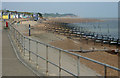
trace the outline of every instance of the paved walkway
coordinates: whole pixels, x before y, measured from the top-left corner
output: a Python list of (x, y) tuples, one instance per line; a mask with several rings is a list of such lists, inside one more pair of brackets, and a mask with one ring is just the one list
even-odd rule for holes
[(8, 31), (4, 29), (3, 28), (2, 37), (2, 75), (5, 76), (35, 76), (35, 74), (21, 63), (17, 58), (15, 54), (9, 39), (8, 36)]

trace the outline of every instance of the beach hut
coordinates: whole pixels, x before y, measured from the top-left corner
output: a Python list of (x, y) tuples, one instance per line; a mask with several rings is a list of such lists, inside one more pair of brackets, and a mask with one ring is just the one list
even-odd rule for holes
[(16, 14), (16, 18), (18, 18), (18, 14)]
[(26, 18), (26, 15), (24, 14), (23, 13), (22, 18)]
[(18, 18), (20, 18), (20, 13), (16, 14), (18, 15)]
[(9, 12), (8, 17), (9, 20), (11, 17)]
[(13, 15), (11, 13), (11, 18), (13, 18)]
[(23, 18), (23, 16), (24, 15), (20, 14), (20, 18)]
[(16, 17), (15, 16), (15, 15), (12, 14), (11, 17), (11, 19)]
[(4, 19), (8, 19), (8, 15), (3, 15), (2, 18)]
[(15, 15), (13, 15), (13, 18), (15, 18)]

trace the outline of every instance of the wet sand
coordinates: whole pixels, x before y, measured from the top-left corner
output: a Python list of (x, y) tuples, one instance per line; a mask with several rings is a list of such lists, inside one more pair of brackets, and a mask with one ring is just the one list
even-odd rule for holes
[[(30, 28), (32, 28), (31, 31), (31, 37), (39, 40), (43, 42), (48, 43), (54, 46), (67, 50), (72, 50), (70, 49), (76, 50), (80, 50), (80, 47), (82, 47), (82, 49), (89, 49), (89, 50), (93, 47), (97, 49), (103, 49), (105, 47), (109, 49), (116, 49), (116, 46), (111, 46), (113, 45), (109, 46), (108, 44), (103, 44), (103, 45), (102, 47), (100, 43), (96, 43), (94, 46), (94, 42), (92, 40), (88, 40), (88, 45), (87, 42), (85, 39), (78, 40), (80, 39), (70, 39), (66, 37), (68, 36), (60, 35), (61, 34), (51, 32), (46, 30), (46, 27), (50, 26), (43, 23), (37, 23), (39, 24), (35, 24)], [(77, 53), (81, 55), (95, 60), (108, 64), (112, 66), (118, 67), (118, 55), (114, 54), (112, 54), (105, 52), (96, 52), (82, 53), (74, 52)], [(104, 67), (100, 65), (94, 63), (83, 59), (81, 59), (81, 63), (82, 63), (94, 70), (98, 73), (100, 73), (102, 76), (104, 73)], [(27, 23), (23, 23), (27, 25), (22, 25), (16, 28), (20, 28), (23, 33), (27, 36), (28, 36), (28, 26), (27, 24), (29, 23), (25, 22)], [(115, 71), (108, 68), (107, 73), (108, 76), (117, 76), (118, 74), (119, 73)], [(21, 27), (22, 26), (24, 27)], [(22, 28), (24, 29), (21, 29)]]

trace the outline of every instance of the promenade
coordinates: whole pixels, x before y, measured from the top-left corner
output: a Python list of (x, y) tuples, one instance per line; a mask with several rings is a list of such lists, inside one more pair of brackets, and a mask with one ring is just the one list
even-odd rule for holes
[(8, 37), (8, 30), (3, 29), (2, 32), (2, 76), (35, 76), (35, 74), (20, 62), (16, 56), (14, 50)]

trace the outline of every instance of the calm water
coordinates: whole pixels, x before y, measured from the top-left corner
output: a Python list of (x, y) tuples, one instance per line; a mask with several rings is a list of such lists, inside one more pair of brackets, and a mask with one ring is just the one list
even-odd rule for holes
[(75, 26), (79, 28), (80, 26), (81, 31), (90, 32), (96, 32), (94, 33), (98, 34), (96, 33), (106, 35), (112, 35), (110, 36), (118, 38), (118, 20), (116, 19), (101, 19), (105, 21), (103, 22), (89, 22), (85, 23), (87, 22), (78, 23), (74, 23), (73, 25), (75, 28)]

